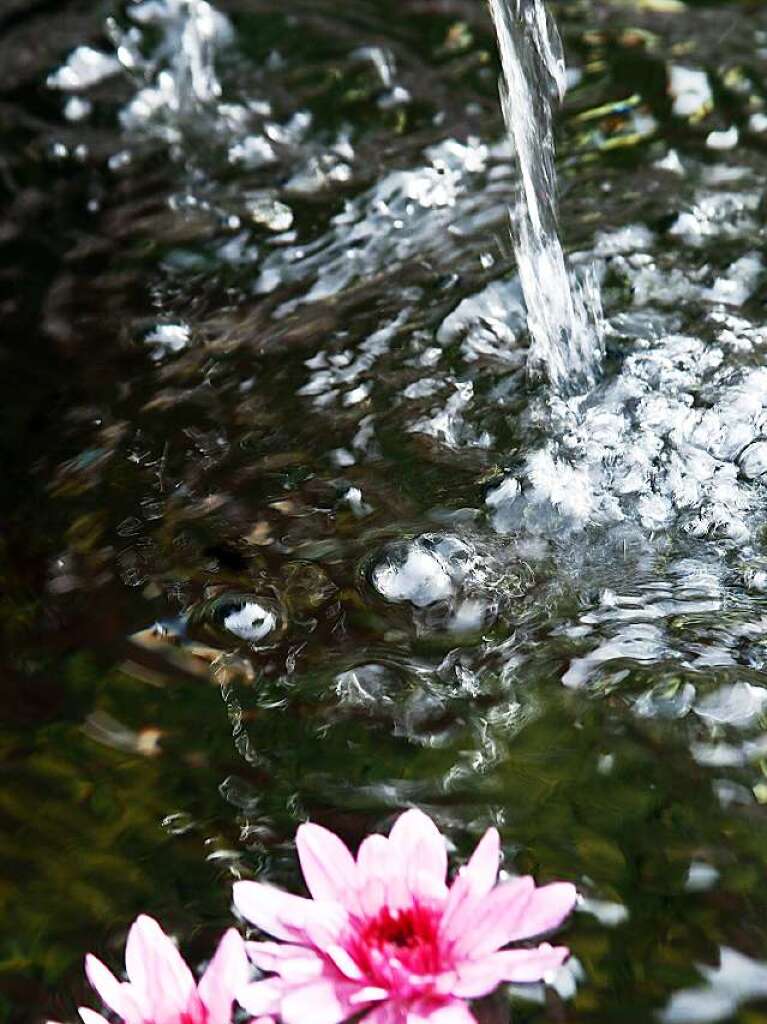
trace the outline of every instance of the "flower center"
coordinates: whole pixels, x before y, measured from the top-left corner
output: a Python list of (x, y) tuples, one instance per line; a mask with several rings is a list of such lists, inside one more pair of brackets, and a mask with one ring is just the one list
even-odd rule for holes
[(411, 949), (423, 943), (432, 941), (434, 937), (433, 929), (430, 928), (431, 922), (426, 914), (418, 913), (418, 908), (410, 908), (392, 913), (385, 907), (377, 918), (367, 923), (365, 938), (375, 944), (381, 946), (391, 945), (404, 949)]
[(375, 917), (355, 921), (355, 933), (348, 949), (372, 983), (388, 989), (395, 996), (427, 991), (434, 976), (444, 969), (444, 957), (440, 946), (438, 933), (439, 913), (431, 907), (415, 903), (408, 907), (394, 911), (384, 906)]

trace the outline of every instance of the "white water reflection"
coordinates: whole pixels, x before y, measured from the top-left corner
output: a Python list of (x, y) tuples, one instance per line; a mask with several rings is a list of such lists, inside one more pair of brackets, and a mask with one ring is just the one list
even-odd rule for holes
[(707, 1024), (729, 1017), (743, 1004), (755, 999), (767, 998), (767, 963), (746, 956), (731, 948), (725, 946), (720, 949), (719, 966), (699, 965), (699, 969), (705, 980), (704, 985), (680, 991), (674, 994), (659, 1017), (665, 1024)]
[(229, 613), (223, 619), (224, 628), (239, 637), (250, 642), (261, 642), (276, 629), (278, 622), (275, 612), (255, 601), (249, 601)]
[(736, 682), (722, 687), (700, 700), (695, 707), (695, 712), (710, 725), (726, 725), (741, 728), (747, 727), (757, 722), (767, 705), (767, 688), (743, 682)]
[(382, 597), (391, 602), (407, 602), (421, 609), (456, 596), (462, 584), (468, 579), (476, 582), (482, 563), (479, 553), (457, 538), (426, 534), (411, 543), (394, 546), (387, 551), (384, 558), (373, 567), (372, 584)]
[[(332, 219), (329, 231), (308, 243), (287, 244), (265, 255), (255, 287), (257, 293), (266, 295), (296, 283), (304, 284), (298, 297), (281, 303), (275, 315), (283, 319), (302, 305), (328, 300), (354, 286), (383, 273), (432, 248), (457, 246), (462, 236), (475, 233), (479, 221), (487, 216), (487, 201), (476, 188), (483, 181), (489, 149), (474, 137), (462, 143), (450, 138), (425, 150), (426, 163), (409, 169), (393, 170), (381, 177), (372, 188), (354, 198), (344, 200), (342, 209)], [(322, 161), (313, 165), (313, 193), (338, 181), (339, 163), (331, 158), (337, 149), (346, 168), (352, 157), (347, 141), (340, 150), (337, 143), (326, 148)], [(285, 188), (297, 186), (295, 173)]]

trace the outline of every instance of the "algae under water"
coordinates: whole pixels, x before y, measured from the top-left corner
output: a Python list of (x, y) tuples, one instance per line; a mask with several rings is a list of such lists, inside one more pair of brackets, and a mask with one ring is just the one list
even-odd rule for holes
[(496, 92), (500, 68), (489, 12), (473, 0), (319, 0), (126, 3), (6, 1), (0, 12), (0, 226), (3, 514), (0, 622), (6, 664), (0, 732), (0, 1020), (71, 1020), (84, 991), (82, 952), (92, 948), (115, 965), (130, 921), (142, 909), (159, 917), (195, 962), (230, 919), (231, 881), (256, 876), (295, 889), (294, 826), (309, 816), (355, 843), (412, 803), (429, 810), (463, 856), (491, 821), (502, 829), (507, 869), (575, 880), (586, 899), (561, 936), (575, 956), (553, 989), (509, 993), (516, 1021), (767, 1021), (767, 554), (764, 543), (767, 413), (763, 183), (767, 166), (767, 12), (760, 3), (588, 0), (552, 4), (567, 55), (568, 93), (555, 121), (561, 228), (570, 266), (595, 266), (604, 299), (603, 375), (589, 391), (560, 397), (527, 376), (527, 322), (508, 235), (507, 208), (517, 183)]

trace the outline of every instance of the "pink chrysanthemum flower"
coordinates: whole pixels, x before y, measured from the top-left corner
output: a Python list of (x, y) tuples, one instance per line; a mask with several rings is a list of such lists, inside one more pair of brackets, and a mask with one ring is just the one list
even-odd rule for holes
[[(128, 982), (120, 982), (102, 962), (92, 955), (86, 956), (86, 976), (108, 1008), (112, 1010), (124, 1024), (231, 1024), (234, 996), (248, 982), (251, 972), (242, 938), (233, 928), (225, 933), (211, 962), (197, 986), (191, 972), (172, 941), (153, 918), (143, 915), (136, 919), (128, 935), (125, 958)], [(79, 1011), (83, 1024), (109, 1024), (104, 1016), (82, 1006)]]
[(535, 982), (561, 966), (570, 950), (543, 943), (530, 948), (504, 949), (509, 943), (531, 939), (556, 928), (573, 908), (577, 892), (571, 883), (554, 883), (537, 889), (531, 877), (520, 877), (496, 886), (501, 845), (497, 831), (490, 828), (448, 889), (446, 842), (429, 817), (412, 809), (399, 817), (388, 836), (373, 835), (362, 841), (356, 861), (336, 834), (314, 824), (300, 826), (296, 842), (303, 874), (313, 899), (304, 899), (260, 883), (245, 881), (234, 884), (234, 902), (244, 917), (281, 942), (248, 942), (248, 952), (255, 965), (272, 975), (245, 987), (237, 998), (249, 1013), (274, 1015), (285, 1024), (337, 1024), (366, 1010), (365, 1024), (476, 1024), (466, 1001), (487, 995), (503, 982)]

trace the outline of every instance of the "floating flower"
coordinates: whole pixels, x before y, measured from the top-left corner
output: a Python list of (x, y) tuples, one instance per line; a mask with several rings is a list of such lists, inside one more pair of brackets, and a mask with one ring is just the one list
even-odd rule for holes
[(573, 908), (577, 891), (569, 882), (536, 887), (531, 877), (521, 877), (496, 885), (500, 853), (499, 832), (490, 828), (448, 889), (446, 841), (430, 818), (416, 809), (399, 816), (388, 837), (374, 834), (363, 841), (355, 860), (336, 834), (309, 823), (299, 827), (296, 842), (303, 874), (313, 900), (301, 898), (257, 882), (241, 881), (234, 886), (234, 903), (245, 918), (281, 942), (260, 941), (246, 944), (252, 961), (271, 976), (247, 985), (237, 998), (249, 1013), (274, 1015), (285, 1024), (335, 1024), (368, 1010), (364, 1024), (476, 1024), (466, 1002), (490, 994), (501, 982), (536, 982), (560, 967), (570, 950), (543, 943), (530, 948), (505, 949), (508, 944), (537, 937), (557, 927)]
[[(86, 956), (86, 976), (108, 1008), (112, 1010), (124, 1024), (231, 1024), (234, 996), (246, 983), (251, 973), (242, 939), (235, 929), (231, 929), (225, 933), (211, 962), (197, 986), (191, 972), (172, 941), (153, 918), (142, 915), (136, 919), (128, 935), (125, 958), (128, 982), (120, 982), (102, 962), (92, 955)], [(79, 1011), (83, 1024), (107, 1024), (106, 1017), (82, 1006)]]

